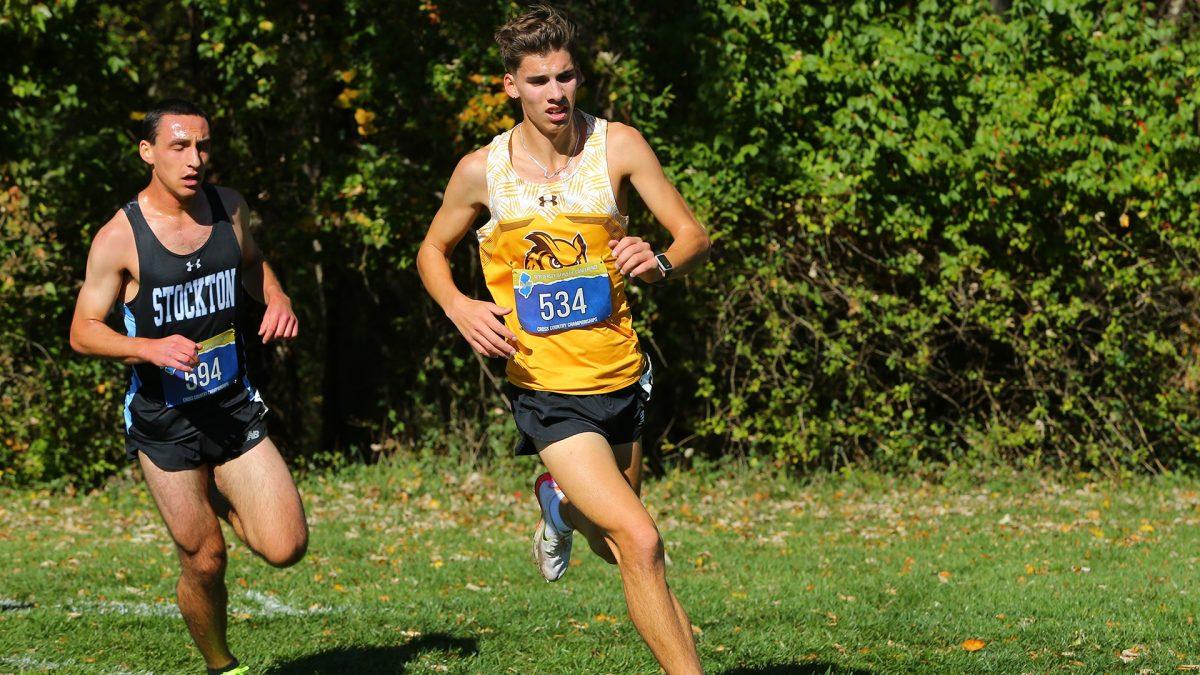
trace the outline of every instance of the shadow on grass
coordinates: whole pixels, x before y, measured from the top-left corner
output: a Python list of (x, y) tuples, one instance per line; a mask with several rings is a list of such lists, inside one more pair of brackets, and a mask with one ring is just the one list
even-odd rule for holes
[(807, 663), (773, 664), (760, 666), (742, 667), (722, 671), (721, 675), (871, 675), (872, 671), (860, 669), (848, 668), (828, 663), (814, 662)]
[(464, 638), (438, 633), (418, 637), (402, 645), (388, 646), (359, 646), (333, 649), (303, 657), (277, 666), (268, 671), (273, 675), (306, 675), (356, 672), (365, 673), (403, 673), (407, 664), (424, 652), (435, 651), (452, 652), (463, 658), (478, 653), (477, 641), (473, 638)]

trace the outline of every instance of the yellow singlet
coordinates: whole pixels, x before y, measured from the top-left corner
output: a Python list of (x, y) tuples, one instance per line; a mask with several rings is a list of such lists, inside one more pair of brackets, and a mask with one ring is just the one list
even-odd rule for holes
[(608, 242), (623, 237), (629, 219), (620, 213), (609, 178), (606, 155), (607, 121), (582, 113), (588, 137), (574, 171), (564, 179), (548, 183), (532, 183), (518, 176), (512, 165), (512, 129), (495, 137), (489, 147), (486, 172), (491, 220), (477, 231), (484, 277), (495, 304), (515, 310), (505, 317), (506, 325), (518, 336), (517, 352), (507, 365), (507, 378), (518, 387), (571, 394), (609, 393), (637, 382), (643, 371), (643, 356), (635, 333), (625, 292), (626, 280), (618, 271)]

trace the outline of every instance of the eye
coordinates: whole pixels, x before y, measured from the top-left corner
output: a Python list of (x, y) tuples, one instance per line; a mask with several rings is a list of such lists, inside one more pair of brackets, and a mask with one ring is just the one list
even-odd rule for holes
[(563, 266), (561, 262), (556, 258), (552, 258), (550, 262), (552, 267), (557, 269), (558, 268), (562, 268)]

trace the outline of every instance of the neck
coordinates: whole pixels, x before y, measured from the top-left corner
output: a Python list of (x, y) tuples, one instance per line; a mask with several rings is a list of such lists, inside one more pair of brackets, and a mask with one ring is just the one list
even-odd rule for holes
[(569, 122), (561, 127), (548, 130), (543, 130), (527, 122), (523, 122), (519, 131), (522, 135), (530, 153), (540, 161), (548, 166), (560, 164), (562, 158), (570, 156), (575, 152), (578, 140), (578, 114), (573, 112)]
[(189, 211), (195, 199), (195, 195), (188, 197), (180, 197), (169, 190), (155, 174), (149, 184), (142, 193), (143, 206), (148, 207), (158, 214), (173, 217), (177, 217)]

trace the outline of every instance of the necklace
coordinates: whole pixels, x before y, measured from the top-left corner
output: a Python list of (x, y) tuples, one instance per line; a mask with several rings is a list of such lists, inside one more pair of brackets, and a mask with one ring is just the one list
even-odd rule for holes
[[(570, 175), (569, 170), (575, 159), (579, 146), (580, 138), (576, 136), (576, 142), (568, 160), (563, 167), (552, 171), (536, 159), (529, 150), (524, 139), (524, 122), (521, 123), (522, 128), (519, 138), (522, 148), (527, 156), (532, 161), (542, 170), (545, 180), (549, 181), (553, 178), (561, 176), (565, 178)], [(572, 133), (574, 133), (574, 119), (572, 125)]]

